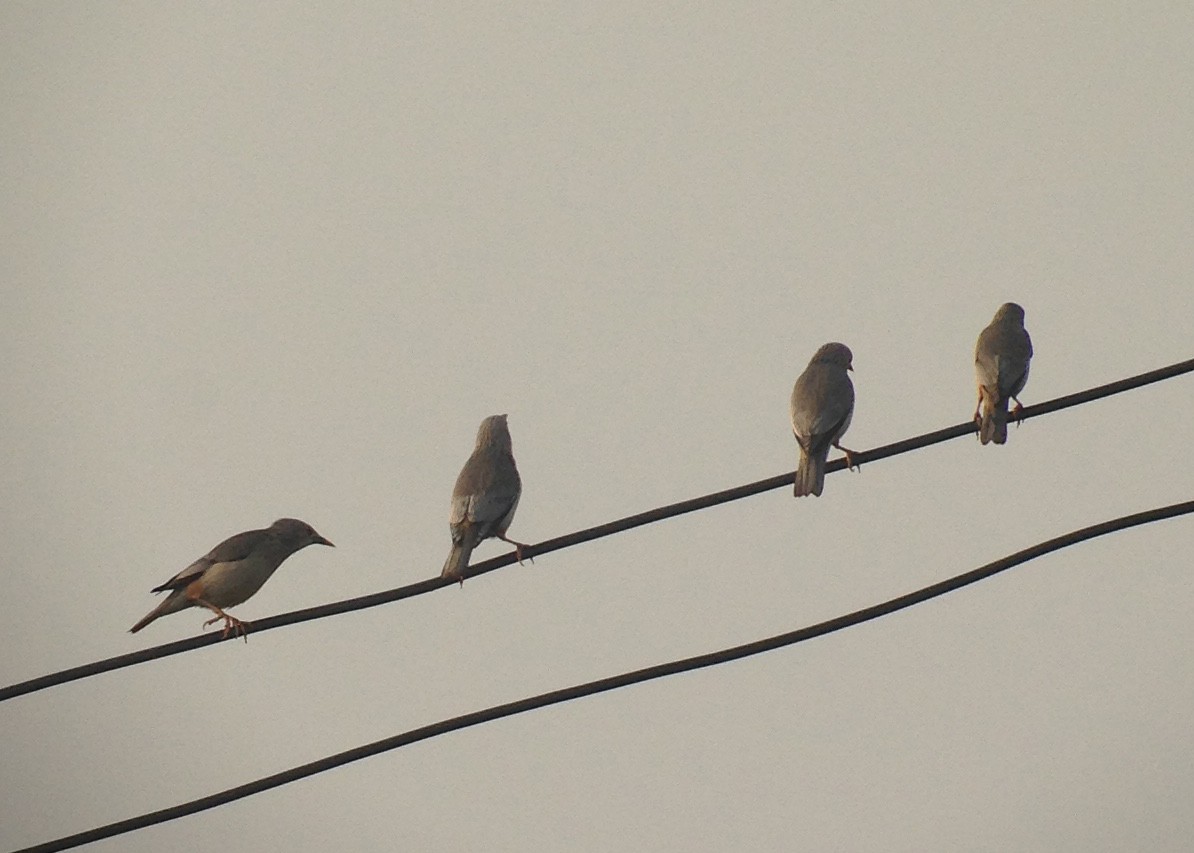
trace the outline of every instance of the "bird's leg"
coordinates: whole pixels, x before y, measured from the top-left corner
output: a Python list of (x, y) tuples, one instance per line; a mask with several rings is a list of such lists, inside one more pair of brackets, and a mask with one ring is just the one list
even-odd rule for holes
[(1013, 395), (1010, 398), (1016, 403), (1010, 414), (1016, 423), (1017, 427), (1019, 426), (1022, 420), (1022, 415), (1023, 407), (1018, 398)]
[[(531, 547), (526, 544), (517, 542), (508, 538), (504, 534), (500, 534), (496, 537), (505, 542), (514, 546), (516, 558), (520, 565), (524, 565), (523, 550)], [(533, 564), (533, 556), (528, 558)]]
[(978, 391), (978, 400), (976, 404), (976, 408), (972, 419), (975, 425), (976, 434), (981, 432), (982, 417), (981, 413), (983, 398), (982, 388), (980, 384)]
[(860, 463), (856, 464), (854, 460), (854, 456), (855, 452), (843, 447), (836, 440), (831, 445), (843, 452), (847, 464), (848, 470), (854, 471), (856, 467), (860, 473), (861, 468)]
[(218, 607), (201, 599), (193, 599), (195, 603), (212, 611), (216, 616), (202, 623), (204, 628), (222, 619), (225, 623), (222, 636), (225, 640), (232, 635), (243, 637), (247, 644), (247, 629), (244, 622), (228, 614)]

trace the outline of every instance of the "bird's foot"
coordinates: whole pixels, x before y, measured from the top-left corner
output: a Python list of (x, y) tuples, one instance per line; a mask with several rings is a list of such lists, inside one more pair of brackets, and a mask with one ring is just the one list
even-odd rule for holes
[(845, 448), (838, 444), (834, 444), (835, 447), (843, 452), (848, 469), (852, 471), (857, 470), (860, 472), (861, 468), (860, 463), (856, 463), (854, 459), (856, 452)]
[(222, 613), (202, 623), (205, 631), (209, 625), (223, 620), (225, 624), (222, 633), (222, 638), (227, 639), (231, 636), (241, 636), (247, 644), (247, 635), (248, 631), (244, 622), (226, 613)]
[(231, 636), (240, 636), (247, 644), (247, 636), (248, 630), (246, 624), (242, 621), (234, 617), (228, 616), (226, 622), (222, 635), (225, 640)]
[(1024, 408), (1018, 399), (1013, 396), (1012, 398), (1015, 403), (1015, 405), (1010, 413), (1011, 418), (1013, 419), (1018, 427), (1022, 421), (1023, 417), (1022, 413)]
[[(497, 537), (515, 548), (515, 555), (519, 565), (524, 565), (524, 549), (529, 549), (531, 546), (524, 543), (520, 543), (502, 536)], [(533, 563), (533, 557), (525, 557), (528, 559)]]

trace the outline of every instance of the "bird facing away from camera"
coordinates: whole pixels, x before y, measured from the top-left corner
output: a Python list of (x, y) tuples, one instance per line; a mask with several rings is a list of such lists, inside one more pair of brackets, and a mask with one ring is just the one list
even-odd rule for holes
[(234, 633), (247, 637), (245, 624), (223, 610), (242, 603), (255, 594), (289, 556), (311, 544), (333, 545), (304, 521), (284, 517), (274, 522), (269, 528), (242, 532), (227, 539), (152, 592), (170, 592), (163, 601), (129, 630), (134, 634), (160, 617), (192, 607), (204, 607), (216, 615), (204, 623), (204, 627), (224, 619), (224, 638)]
[(823, 489), (825, 468), (831, 445), (844, 452), (849, 469), (855, 468), (851, 452), (839, 444), (850, 424), (854, 407), (854, 389), (848, 374), (852, 369), (852, 352), (845, 344), (833, 342), (820, 346), (796, 382), (791, 396), (790, 409), (792, 428), (800, 449), (800, 459), (794, 482), (794, 494), (798, 497), (808, 495), (821, 496)]
[(1008, 302), (1000, 307), (991, 322), (979, 335), (975, 351), (975, 366), (978, 391), (978, 402), (974, 416), (981, 444), (1005, 444), (1007, 436), (1008, 400), (1013, 400), (1016, 404), (1011, 414), (1018, 424), (1022, 406), (1017, 397), (1026, 384), (1033, 352), (1030, 337), (1024, 326), (1024, 310), (1019, 304)]
[(467, 568), (473, 549), (484, 539), (494, 537), (513, 545), (520, 563), (525, 545), (507, 538), (505, 534), (513, 519), (521, 494), (521, 481), (513, 455), (506, 414), (488, 416), (479, 427), (473, 452), (462, 468), (453, 488), (450, 513), (451, 549), (441, 572), (442, 577), (457, 579), (463, 584), (463, 572)]

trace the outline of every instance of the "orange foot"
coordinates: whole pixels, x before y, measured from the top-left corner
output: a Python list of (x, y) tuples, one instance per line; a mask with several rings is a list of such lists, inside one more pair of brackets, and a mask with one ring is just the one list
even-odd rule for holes
[[(523, 554), (524, 550), (532, 546), (509, 539), (503, 535), (499, 535), (498, 538), (503, 541), (515, 547), (515, 555), (519, 565), (524, 565), (524, 558)], [(532, 562), (533, 564), (533, 557), (527, 557)]]
[(860, 463), (855, 463), (854, 459), (855, 451), (852, 451), (841, 446), (835, 442), (833, 446), (842, 451), (845, 457), (848, 469), (852, 471), (856, 469), (860, 472), (861, 468)]
[(232, 636), (241, 636), (247, 644), (247, 628), (244, 622), (226, 613), (222, 613), (202, 623), (205, 630), (211, 624), (224, 620), (225, 623), (222, 634), (222, 638), (226, 639)]
[(1010, 414), (1018, 427), (1022, 421), (1022, 417), (1023, 407), (1019, 400), (1013, 396), (1012, 399), (1015, 401), (1015, 405)]

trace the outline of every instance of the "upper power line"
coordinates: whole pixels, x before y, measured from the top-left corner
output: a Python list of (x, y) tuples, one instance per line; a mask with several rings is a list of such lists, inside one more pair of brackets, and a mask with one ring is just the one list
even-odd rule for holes
[[(791, 485), (794, 473), (783, 474), (650, 510), (524, 547), (521, 556), (528, 558), (562, 549), (644, 525)], [(223, 638), (217, 634), (195, 636), (70, 668), (0, 688), (1, 701), (80, 679), (221, 642)], [(398, 588), (285, 613), (245, 624), (254, 633), (311, 620), (381, 605), (427, 593), (455, 583), (453, 579), (436, 577)], [(1168, 379), (1194, 371), (1194, 358), (1182, 362), (1026, 407), (1022, 410), (1021, 419), (1030, 419)], [(869, 463), (974, 433), (975, 423), (969, 421), (866, 451), (851, 453), (855, 464)], [(508, 553), (473, 565), (462, 571), (463, 578), (472, 578), (515, 563), (515, 553)], [(845, 460), (837, 459), (826, 465), (826, 474), (846, 468)]]

